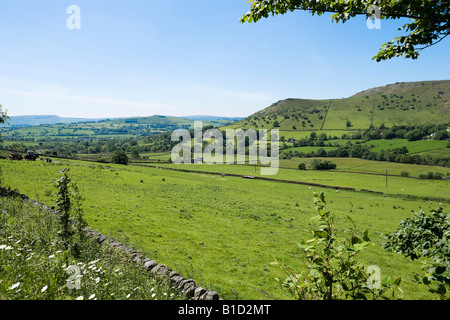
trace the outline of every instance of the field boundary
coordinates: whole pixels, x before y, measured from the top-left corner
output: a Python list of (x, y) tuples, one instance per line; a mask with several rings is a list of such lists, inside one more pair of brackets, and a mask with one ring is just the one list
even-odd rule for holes
[[(144, 267), (151, 277), (156, 278), (164, 278), (166, 279), (183, 294), (189, 299), (198, 300), (222, 300), (216, 291), (208, 290), (200, 286), (197, 286), (193, 279), (186, 279), (177, 272), (173, 270), (165, 264), (161, 264), (154, 260), (147, 258), (142, 254), (118, 241), (115, 240), (89, 228), (84, 228), (86, 234), (96, 241), (100, 245), (108, 245), (115, 250), (118, 250), (132, 258), (133, 262)], [(34, 205), (56, 214), (56, 212), (51, 208), (35, 200), (31, 199), (26, 195), (19, 192), (18, 191), (0, 187), (0, 197), (20, 198), (23, 201), (28, 201)]]

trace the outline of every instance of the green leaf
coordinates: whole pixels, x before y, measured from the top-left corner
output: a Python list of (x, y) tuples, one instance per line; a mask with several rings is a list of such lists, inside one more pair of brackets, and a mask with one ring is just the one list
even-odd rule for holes
[(446, 294), (447, 291), (444, 285), (442, 283), (440, 284), (439, 284), (437, 288), (436, 293), (439, 294), (443, 295)]
[(441, 274), (445, 272), (446, 268), (445, 266), (438, 266), (437, 268), (436, 266), (435, 273), (437, 274)]
[(369, 236), (368, 235), (368, 230), (366, 229), (363, 234), (363, 240), (369, 242), (370, 240)]
[(423, 277), (422, 282), (426, 285), (432, 284), (431, 283), (431, 281), (427, 278), (429, 277)]
[(353, 220), (350, 216), (346, 216), (350, 223), (355, 226), (355, 224)]

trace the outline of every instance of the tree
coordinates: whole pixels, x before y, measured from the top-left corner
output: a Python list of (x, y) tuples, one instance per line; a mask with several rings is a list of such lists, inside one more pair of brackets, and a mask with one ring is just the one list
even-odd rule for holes
[[(0, 105), (0, 123), (4, 123), (10, 118), (7, 115), (6, 111), (3, 111), (2, 109), (2, 105)], [(1, 184), (1, 178), (2, 174), (1, 167), (0, 169), (0, 186)], [(2, 142), (1, 137), (1, 133), (0, 136), (0, 142)]]
[(112, 162), (116, 164), (128, 164), (128, 157), (124, 151), (120, 150), (117, 150), (113, 152), (111, 159)]
[[(5, 111), (2, 110), (2, 106), (0, 103), (0, 124), (5, 122), (10, 119), (7, 115), (6, 109)], [(1, 138), (1, 134), (0, 137), (0, 142), (2, 142)]]
[(61, 177), (56, 181), (55, 185), (58, 191), (56, 195), (57, 197), (55, 204), (55, 211), (59, 216), (60, 229), (58, 233), (66, 249), (70, 249), (75, 256), (79, 257), (83, 247), (83, 244), (87, 238), (83, 230), (87, 227), (87, 222), (84, 220), (83, 215), (82, 202), (84, 199), (81, 193), (80, 189), (76, 183), (72, 181), (68, 174), (70, 169), (65, 168), (60, 171)]
[(140, 158), (139, 150), (140, 152), (140, 150), (138, 146), (132, 146), (131, 149), (131, 157), (134, 158)]
[(312, 1), (308, 0), (252, 0), (250, 10), (241, 18), (241, 22), (256, 22), (262, 18), (267, 18), (271, 15), (283, 14), (297, 10), (309, 11), (313, 15), (321, 15), (325, 13), (332, 13), (331, 18), (334, 23), (345, 22), (358, 15), (364, 15), (373, 20), (374, 16), (379, 19), (392, 20), (403, 18), (412, 19), (398, 29), (406, 33), (382, 45), (377, 55), (372, 58), (378, 62), (400, 56), (407, 58), (417, 59), (420, 51), (440, 42), (450, 34), (450, 2), (443, 0), (432, 1), (428, 0), (369, 0), (359, 1), (351, 0), (347, 1), (333, 0)]

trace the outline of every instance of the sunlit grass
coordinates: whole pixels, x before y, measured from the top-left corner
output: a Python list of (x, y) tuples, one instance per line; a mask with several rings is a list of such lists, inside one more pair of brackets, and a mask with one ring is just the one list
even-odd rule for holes
[(182, 295), (168, 283), (153, 278), (127, 256), (107, 246), (99, 246), (90, 238), (84, 243), (81, 259), (75, 259), (68, 250), (65, 250), (57, 235), (58, 225), (55, 215), (43, 209), (19, 200), (0, 198), (0, 300), (121, 300), (130, 299), (134, 300), (179, 299), (185, 299)]

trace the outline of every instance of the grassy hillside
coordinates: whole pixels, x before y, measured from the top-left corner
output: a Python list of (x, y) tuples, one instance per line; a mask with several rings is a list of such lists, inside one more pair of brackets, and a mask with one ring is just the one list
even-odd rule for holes
[(284, 135), (288, 139), (289, 137), (300, 138), (306, 132), (322, 130), (328, 134), (343, 133), (347, 131), (366, 129), (371, 125), (378, 126), (384, 123), (387, 127), (402, 124), (408, 125), (434, 122), (443, 123), (450, 122), (450, 80), (432, 81), (398, 83), (366, 90), (347, 98), (322, 100), (295, 99), (291, 98), (279, 101), (264, 109), (244, 119), (233, 124), (226, 128), (242, 128), (271, 129), (276, 128), (280, 130), (280, 135)]

